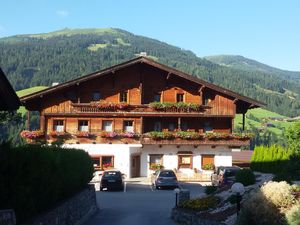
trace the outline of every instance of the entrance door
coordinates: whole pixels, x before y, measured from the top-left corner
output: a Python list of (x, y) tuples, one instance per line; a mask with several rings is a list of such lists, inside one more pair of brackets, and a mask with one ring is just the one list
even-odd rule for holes
[(135, 155), (131, 156), (131, 177), (139, 177), (140, 175), (140, 155)]

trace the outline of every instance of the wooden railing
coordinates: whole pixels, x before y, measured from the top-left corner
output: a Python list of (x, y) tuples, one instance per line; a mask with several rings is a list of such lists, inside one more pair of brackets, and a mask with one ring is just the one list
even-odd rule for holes
[(156, 109), (151, 107), (147, 104), (139, 105), (130, 105), (126, 107), (122, 108), (112, 107), (98, 107), (93, 105), (89, 103), (73, 103), (71, 106), (71, 113), (138, 113), (136, 114), (143, 113), (153, 114), (162, 113), (179, 113), (177, 114), (184, 113), (196, 113), (196, 114), (209, 112), (209, 111), (211, 107), (202, 105), (199, 105), (199, 108), (195, 109), (182, 109), (174, 107), (163, 109)]

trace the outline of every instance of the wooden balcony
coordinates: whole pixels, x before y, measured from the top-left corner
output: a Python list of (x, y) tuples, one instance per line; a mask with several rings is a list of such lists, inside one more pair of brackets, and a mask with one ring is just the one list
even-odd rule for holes
[(160, 115), (175, 116), (173, 117), (186, 115), (191, 116), (197, 116), (206, 114), (210, 114), (211, 106), (199, 105), (199, 107), (195, 109), (182, 109), (174, 107), (163, 109), (156, 109), (152, 107), (148, 104), (138, 105), (127, 105), (123, 107), (121, 106), (103, 107), (99, 107), (90, 103), (72, 103), (71, 108), (69, 113), (73, 114), (88, 115), (92, 115), (96, 114), (103, 115), (117, 115), (148, 116), (153, 116)]

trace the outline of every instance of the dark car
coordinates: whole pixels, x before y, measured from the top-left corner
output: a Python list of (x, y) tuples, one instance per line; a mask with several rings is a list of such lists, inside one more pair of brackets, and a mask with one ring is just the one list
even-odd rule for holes
[(165, 187), (169, 187), (176, 188), (178, 187), (178, 181), (176, 176), (173, 170), (169, 170), (163, 169), (162, 170), (158, 170), (154, 172), (151, 176), (151, 184), (157, 189)]
[(110, 190), (114, 190), (123, 191), (124, 187), (124, 185), (123, 176), (121, 172), (117, 170), (108, 170), (110, 171), (105, 171), (102, 175), (101, 181), (100, 184), (100, 191), (104, 190), (105, 189)]
[(217, 168), (214, 174), (212, 176), (212, 184), (215, 185), (220, 185), (224, 184), (233, 183), (235, 180), (236, 173), (241, 170), (241, 168), (236, 166), (222, 166)]

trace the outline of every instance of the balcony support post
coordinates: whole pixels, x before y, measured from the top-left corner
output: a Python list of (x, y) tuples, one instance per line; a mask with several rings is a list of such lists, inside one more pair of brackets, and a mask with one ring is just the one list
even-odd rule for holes
[(181, 130), (181, 117), (178, 117), (178, 124), (177, 129), (180, 130)]
[(26, 128), (28, 130), (30, 130), (30, 112), (28, 109), (27, 114)]
[(243, 113), (242, 116), (242, 129), (244, 132), (245, 128), (245, 113)]
[(40, 130), (43, 132), (45, 132), (45, 116), (43, 111), (40, 111)]

